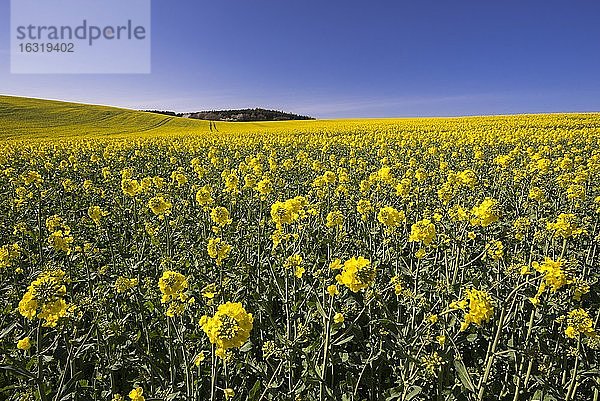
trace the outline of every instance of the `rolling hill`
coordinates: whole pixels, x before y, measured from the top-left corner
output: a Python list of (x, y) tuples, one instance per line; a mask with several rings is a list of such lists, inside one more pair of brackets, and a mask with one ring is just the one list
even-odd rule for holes
[(0, 96), (0, 138), (7, 139), (15, 139), (26, 135), (32, 138), (40, 138), (61, 136), (102, 135), (113, 135), (147, 133), (161, 133), (169, 131), (194, 132), (208, 130), (208, 122), (181, 118), (112, 107), (47, 100), (7, 96)]
[[(122, 136), (176, 134), (200, 134), (210, 132), (209, 121), (114, 107), (41, 99), (0, 95), (0, 138), (4, 140), (69, 138), (88, 136)], [(270, 121), (238, 122), (218, 121), (217, 128), (219, 133), (262, 132), (270, 131), (277, 132), (282, 129), (289, 130), (320, 130), (332, 124), (335, 120), (298, 120), (294, 121)]]

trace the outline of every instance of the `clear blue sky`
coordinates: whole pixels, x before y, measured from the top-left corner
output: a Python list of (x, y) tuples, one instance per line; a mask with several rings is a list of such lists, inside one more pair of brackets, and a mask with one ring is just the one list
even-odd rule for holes
[(321, 0), (152, 0), (152, 73), (148, 75), (11, 75), (9, 59), (9, 0), (0, 1), (0, 93), (114, 105), (135, 108), (153, 108), (187, 111), (224, 108), (259, 107), (282, 109), (323, 118), (493, 114), (568, 111), (600, 111), (600, 1), (596, 0), (472, 0), (355, 1)]

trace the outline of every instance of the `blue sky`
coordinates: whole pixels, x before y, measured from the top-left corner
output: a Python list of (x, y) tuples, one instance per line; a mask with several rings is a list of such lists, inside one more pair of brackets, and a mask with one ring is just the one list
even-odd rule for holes
[(308, 0), (296, 1), (272, 0), (152, 0), (152, 74), (145, 75), (10, 75), (9, 46), (9, 0), (0, 1), (0, 93), (113, 105), (134, 108), (156, 108), (180, 111), (248, 107), (263, 107), (287, 110), (323, 118), (353, 117), (435, 116), (545, 112), (600, 111), (600, 1), (582, 0), (420, 1), (377, 0), (369, 1)]

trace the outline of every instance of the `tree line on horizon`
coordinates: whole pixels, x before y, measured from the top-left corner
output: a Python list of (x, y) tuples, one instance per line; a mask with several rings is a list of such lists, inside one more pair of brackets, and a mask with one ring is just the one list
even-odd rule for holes
[(276, 110), (271, 110), (259, 108), (252, 109), (213, 110), (187, 113), (177, 113), (172, 111), (154, 110), (143, 110), (146, 112), (171, 116), (198, 119), (204, 120), (221, 121), (248, 122), (255, 121), (274, 121), (297, 120), (313, 120), (313, 117), (300, 115)]

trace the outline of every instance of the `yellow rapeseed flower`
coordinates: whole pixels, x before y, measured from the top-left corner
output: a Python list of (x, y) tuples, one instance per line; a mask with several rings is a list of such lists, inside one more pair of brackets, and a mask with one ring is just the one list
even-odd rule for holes
[(145, 397), (143, 395), (143, 389), (140, 387), (133, 389), (129, 394), (129, 399), (130, 397), (131, 401), (145, 401)]
[(342, 226), (344, 222), (344, 218), (343, 214), (339, 211), (335, 210), (331, 212), (326, 216), (326, 226), (330, 228), (338, 228)]
[(471, 219), (471, 224), (474, 226), (479, 226), (486, 227), (495, 222), (499, 220), (499, 216), (498, 203), (495, 199), (487, 198), (480, 204), (472, 208), (471, 213), (473, 217)]
[(481, 326), (485, 322), (489, 321), (493, 317), (494, 311), (490, 295), (485, 291), (474, 289), (467, 289), (464, 299), (450, 303), (450, 308), (455, 309), (460, 309), (464, 311), (464, 320), (461, 324), (460, 330), (463, 331), (467, 329), (471, 323)]
[(436, 231), (435, 226), (429, 219), (424, 219), (417, 222), (411, 226), (411, 232), (409, 236), (409, 242), (421, 242), (426, 245), (430, 245), (433, 240), (435, 240), (436, 235)]
[(171, 211), (172, 207), (172, 203), (164, 198), (165, 197), (161, 195), (157, 195), (149, 200), (148, 206), (155, 215), (160, 216), (169, 215)]
[(566, 321), (567, 326), (565, 329), (565, 335), (570, 338), (576, 338), (578, 335), (583, 334), (588, 337), (596, 337), (597, 333), (593, 326), (593, 321), (589, 315), (584, 309), (579, 308), (570, 311), (566, 315), (559, 318), (559, 321)]
[(212, 221), (220, 227), (224, 227), (226, 225), (231, 224), (232, 220), (229, 213), (228, 209), (224, 207), (216, 207), (211, 210), (210, 216)]
[(29, 337), (25, 337), (17, 342), (17, 348), (20, 350), (29, 350), (31, 347), (31, 341)]
[(353, 257), (345, 262), (341, 273), (336, 276), (338, 283), (345, 285), (353, 292), (357, 292), (368, 287), (374, 283), (376, 275), (376, 269), (369, 260), (361, 256), (357, 257), (359, 258)]
[(216, 260), (216, 264), (219, 266), (221, 265), (223, 260), (228, 257), (232, 249), (231, 245), (230, 245), (225, 241), (220, 238), (210, 238), (207, 247), (208, 253), (210, 257)]
[(385, 207), (381, 208), (377, 215), (377, 220), (381, 223), (388, 229), (393, 229), (399, 226), (405, 219), (405, 215), (403, 211), (399, 211), (394, 208), (390, 206)]
[(573, 214), (569, 214), (561, 213), (557, 218), (555, 222), (547, 222), (547, 229), (552, 232), (555, 237), (560, 237), (564, 238), (575, 237), (583, 233), (585, 231), (579, 226), (577, 217)]
[(228, 302), (218, 306), (217, 311), (213, 317), (203, 316), (200, 320), (200, 325), (202, 329), (207, 335), (211, 343), (216, 345), (218, 350), (226, 350), (232, 348), (239, 348), (248, 340), (253, 324), (253, 319), (252, 314), (246, 312), (241, 303), (236, 303)]

